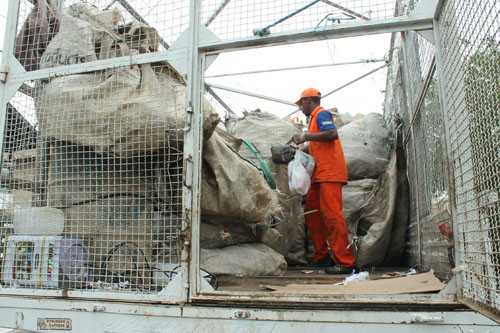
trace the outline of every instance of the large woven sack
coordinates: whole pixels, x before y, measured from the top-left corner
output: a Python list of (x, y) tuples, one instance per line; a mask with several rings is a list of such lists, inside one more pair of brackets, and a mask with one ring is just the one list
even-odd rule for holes
[(349, 180), (363, 179), (368, 178), (378, 178), (388, 161), (392, 145), (391, 133), (386, 129), (384, 120), (381, 114), (372, 113), (340, 128), (338, 132), (342, 145), (348, 170), (348, 176)]
[(164, 210), (173, 211), (180, 211), (181, 167), (179, 158), (180, 152), (165, 150), (159, 151), (147, 156), (139, 156), (127, 158), (121, 158), (97, 153), (88, 147), (60, 141), (54, 141), (51, 146), (49, 163), (50, 176), (48, 180), (47, 196), (50, 207), (64, 208), (117, 195), (146, 195), (151, 200), (155, 201), (161, 200)]
[(25, 21), (16, 38), (15, 56), (24, 67), (26, 71), (30, 71), (39, 69), (39, 62), (47, 46), (51, 40), (57, 33), (59, 29), (59, 12), (57, 6), (59, 1), (53, 0), (37, 0)]
[(355, 248), (357, 253), (357, 265), (360, 266), (380, 265), (384, 260), (387, 253), (390, 249), (397, 195), (397, 172), (396, 153), (394, 152), (391, 157), (376, 186), (362, 205), (349, 216), (347, 223), (351, 232), (354, 230), (354, 233), (359, 239)]
[(259, 241), (256, 225), (240, 223), (236, 223), (233, 221), (218, 221), (216, 217), (210, 218), (204, 217), (201, 222), (200, 239), (200, 246), (206, 249), (219, 248), (223, 248), (228, 246), (246, 243), (255, 243)]
[(287, 268), (287, 264), (284, 257), (273, 250), (264, 244), (257, 243), (244, 244), (231, 246), (221, 249), (201, 249), (200, 266), (203, 269), (215, 275), (223, 275), (264, 276), (280, 276), (284, 274)]
[[(186, 87), (183, 79), (167, 62), (154, 67), (149, 64), (126, 66), (88, 73), (63, 76), (54, 78), (43, 84), (35, 100), (41, 135), (92, 147), (96, 152), (113, 154), (123, 157), (142, 154), (163, 147), (182, 147), (183, 129), (186, 125)], [(76, 9), (68, 10), (62, 17), (59, 32), (47, 47), (42, 58), (41, 67), (50, 67), (133, 55), (155, 49), (158, 38), (150, 37), (152, 41), (141, 42), (126, 33), (120, 34), (118, 23), (119, 15), (114, 12), (110, 14), (105, 12), (100, 16), (86, 6), (82, 5)], [(204, 106), (204, 122), (205, 138), (210, 136), (218, 121), (218, 115), (206, 100)], [(138, 28), (129, 27), (128, 32), (133, 34)], [(156, 36), (149, 27), (146, 35)]]
[[(300, 195), (291, 194), (288, 184), (288, 167), (284, 164), (277, 164), (272, 161), (271, 146), (283, 145), (290, 141), (294, 134), (301, 131), (301, 125), (284, 120), (277, 116), (257, 110), (252, 112), (245, 113), (244, 117), (232, 120), (226, 123), (229, 132), (239, 138), (249, 140), (258, 151), (260, 157), (265, 161), (273, 175), (280, 200), (281, 213), (275, 216), (268, 226), (269, 230), (278, 231), (275, 237), (270, 237), (266, 244), (279, 253), (284, 255), (289, 263), (304, 264), (305, 260), (304, 242), (306, 236), (304, 226), (303, 212)], [(238, 152), (257, 166), (259, 165), (256, 155), (245, 145), (241, 145)]]
[(238, 144), (239, 140), (217, 129), (212, 136), (205, 142), (203, 153), (202, 182), (202, 195), (201, 200), (202, 214), (206, 216), (216, 216), (222, 220), (230, 220), (242, 223), (263, 223), (273, 215), (277, 214), (280, 210), (277, 194), (270, 188), (261, 171), (239, 155), (232, 145)]
[(360, 207), (364, 203), (375, 186), (378, 180), (369, 178), (359, 180), (349, 181), (342, 189), (343, 213), (343, 217), (347, 220), (351, 213)]

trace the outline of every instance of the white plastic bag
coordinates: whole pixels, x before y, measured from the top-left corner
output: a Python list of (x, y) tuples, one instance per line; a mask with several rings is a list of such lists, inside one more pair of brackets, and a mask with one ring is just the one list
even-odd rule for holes
[(289, 162), (288, 167), (288, 182), (290, 190), (292, 194), (297, 194), (306, 195), (309, 189), (311, 182), (311, 177), (315, 167), (315, 161), (313, 157), (307, 154), (300, 151), (297, 151), (293, 160)]

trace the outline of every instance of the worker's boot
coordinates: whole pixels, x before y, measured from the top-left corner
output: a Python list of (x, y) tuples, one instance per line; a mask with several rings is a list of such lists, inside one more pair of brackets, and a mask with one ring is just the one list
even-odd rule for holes
[(336, 266), (332, 266), (330, 267), (326, 267), (325, 269), (325, 273), (330, 274), (350, 274), (357, 269), (354, 267), (350, 267)]
[(319, 261), (314, 261), (306, 265), (306, 267), (315, 268), (322, 268), (331, 267), (335, 264), (334, 263), (330, 256), (328, 256), (323, 259)]

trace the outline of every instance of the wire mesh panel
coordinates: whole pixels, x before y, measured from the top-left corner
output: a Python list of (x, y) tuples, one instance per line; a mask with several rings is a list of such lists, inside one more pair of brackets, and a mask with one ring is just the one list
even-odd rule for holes
[(425, 197), (420, 201), (423, 207), (427, 202), (425, 214), (421, 214), (422, 233), (422, 268), (427, 269), (432, 269), (436, 275), (446, 279), (451, 279), (451, 269), (454, 265), (452, 254), (452, 244), (450, 239), (445, 237), (440, 231), (444, 230), (442, 224), (451, 229), (452, 223), (448, 197), (448, 186), (446, 170), (443, 124), (437, 86), (436, 76), (434, 74), (426, 91), (424, 102), (420, 110), (421, 118), (415, 125), (422, 127), (422, 139), (425, 149), (419, 149), (423, 157), (423, 163), (418, 164), (424, 166), (425, 173), (421, 174)]
[(391, 0), (343, 0), (339, 1), (319, 0), (304, 0), (284, 1), (280, 0), (266, 1), (228, 0), (203, 0), (202, 20), (219, 38), (226, 40), (265, 35), (271, 32), (278, 33), (306, 29), (319, 29), (329, 26), (359, 21), (365, 21), (393, 17), (395, 1)]
[[(6, 288), (60, 289), (97, 292), (114, 292), (130, 294), (157, 294), (180, 272), (184, 133), (188, 129), (186, 121), (186, 81), (171, 64), (161, 58), (132, 65), (127, 61), (102, 66), (97, 70), (91, 70), (85, 65), (93, 61), (143, 55), (167, 49), (188, 25), (189, 1), (95, 1), (89, 2), (67, 1), (59, 5), (57, 1), (21, 1), (14, 54), (27, 71), (47, 70), (35, 80), (25, 82), (8, 104), (2, 161), (1, 281)], [(73, 64), (73, 74), (67, 74), (63, 68)], [(207, 103), (206, 114), (215, 114)]]
[(500, 206), (499, 202), (500, 182), (499, 120), (500, 86), (500, 31), (499, 27), (500, 5), (498, 1), (484, 0), (480, 1), (447, 1), (439, 20), (442, 37), (445, 78), (454, 172), (454, 184), (456, 192), (457, 219), (454, 224), (458, 227), (458, 242), (461, 260), (459, 264), (463, 265), (463, 297), (497, 313), (500, 309), (499, 288), (499, 264)]
[[(167, 50), (188, 26), (189, 1), (181, 0), (174, 1), (110, 0), (96, 0), (88, 1), (68, 0), (64, 1), (50, 0), (35, 1), (29, 0), (21, 0), (15, 49), (15, 55), (27, 71), (66, 65), (71, 65), (129, 55), (127, 51), (132, 55)], [(127, 42), (132, 50), (121, 50), (120, 46)]]
[[(451, 278), (452, 258), (448, 255), (451, 250), (450, 243), (438, 230), (439, 223), (445, 222), (447, 226), (451, 227), (451, 218), (448, 207), (448, 188), (444, 149), (443, 124), (438, 93), (437, 78), (435, 74), (434, 45), (416, 32), (394, 33), (391, 44), (391, 64), (387, 80), (385, 106), (385, 118), (391, 123), (393, 128), (399, 128), (403, 134), (408, 168), (408, 179), (411, 198), (410, 203), (410, 218), (407, 239), (407, 263), (412, 266), (418, 266), (424, 269), (431, 269), (442, 278), (447, 279)], [(397, 1), (396, 13), (406, 13), (415, 7), (415, 3), (406, 1)]]

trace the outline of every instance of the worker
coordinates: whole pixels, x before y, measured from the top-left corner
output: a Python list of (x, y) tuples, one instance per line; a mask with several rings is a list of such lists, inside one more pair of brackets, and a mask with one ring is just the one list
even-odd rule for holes
[[(342, 187), (347, 184), (348, 176), (346, 162), (336, 126), (331, 113), (320, 106), (321, 94), (317, 89), (309, 88), (302, 92), (299, 99), (295, 104), (299, 105), (306, 116), (310, 116), (309, 133), (298, 133), (294, 135), (293, 140), (296, 145), (309, 141), (308, 145), (302, 150), (312, 155), (317, 163), (311, 179), (311, 186), (307, 194), (305, 211), (310, 213), (305, 216), (307, 224), (315, 250), (314, 261), (307, 266), (317, 268), (324, 268), (327, 274), (345, 274), (352, 273), (356, 265), (356, 260), (349, 242), (347, 226), (343, 217), (342, 204)], [(328, 243), (333, 256), (333, 262), (329, 254)]]

